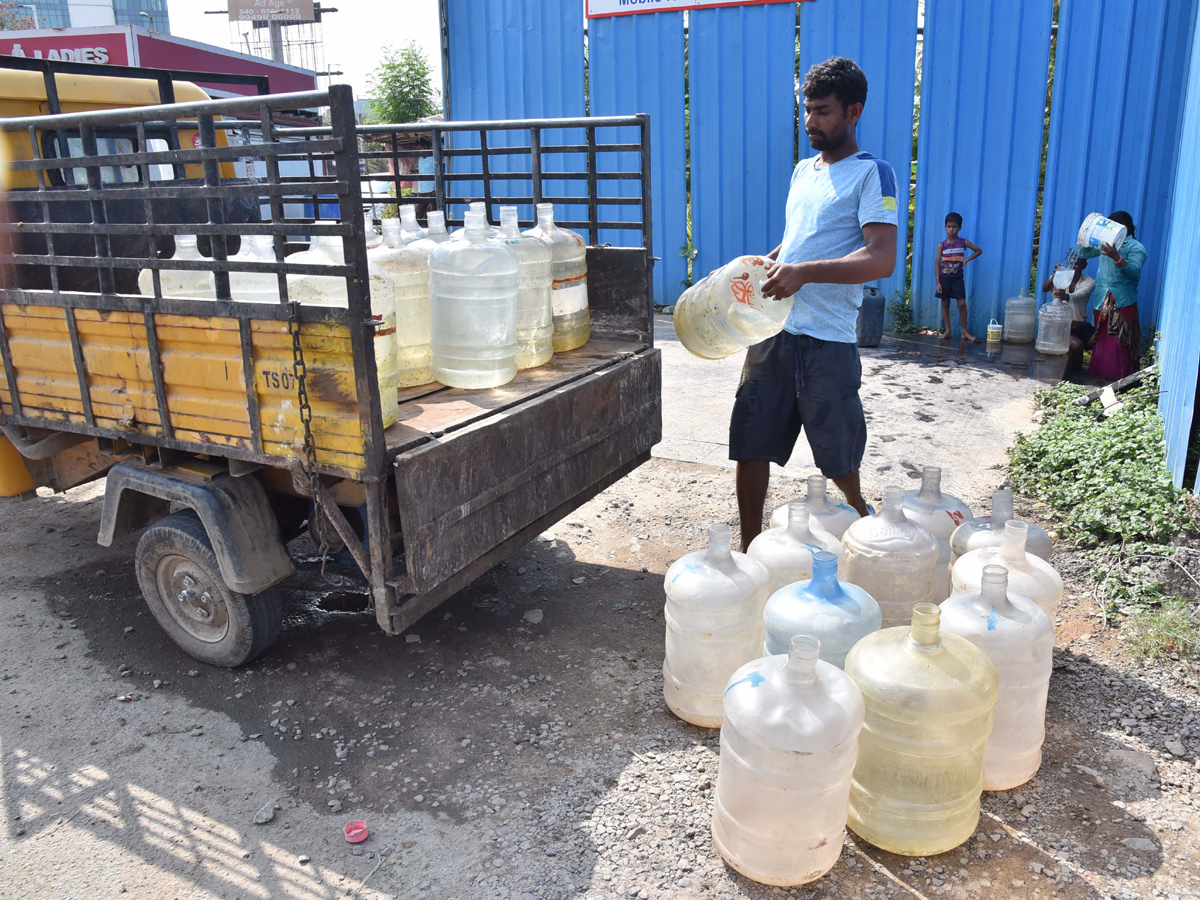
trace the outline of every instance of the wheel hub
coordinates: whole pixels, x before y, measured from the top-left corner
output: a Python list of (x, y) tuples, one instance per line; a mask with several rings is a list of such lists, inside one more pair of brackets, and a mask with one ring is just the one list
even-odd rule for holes
[(226, 635), (229, 626), (228, 613), (223, 592), (208, 573), (186, 558), (171, 554), (160, 561), (156, 579), (160, 594), (168, 611), (181, 627), (194, 637), (208, 643), (218, 642)]

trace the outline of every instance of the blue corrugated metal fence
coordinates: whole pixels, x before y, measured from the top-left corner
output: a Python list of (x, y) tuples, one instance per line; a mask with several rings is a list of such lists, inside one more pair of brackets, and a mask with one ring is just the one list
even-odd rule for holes
[[(927, 326), (941, 322), (940, 301), (936, 294), (935, 252), (937, 243), (945, 239), (944, 220), (949, 211), (958, 211), (964, 218), (962, 235), (983, 249), (983, 256), (965, 268), (970, 330), (982, 336), (991, 317), (1002, 318), (1004, 298), (1027, 292), (1031, 263), (1052, 18), (1051, 3), (998, 4), (987, 0), (969, 0), (959, 3), (929, 3), (926, 8), (914, 233), (912, 294), (915, 319)], [(958, 311), (952, 308), (951, 321), (957, 329)]]
[[(1193, 25), (1190, 63), (1185, 104), (1179, 127), (1179, 163), (1164, 255), (1161, 327), (1162, 337), (1159, 347), (1161, 378), (1160, 410), (1164, 418), (1168, 468), (1172, 473), (1177, 487), (1182, 486), (1189, 448), (1197, 440), (1194, 430), (1200, 339), (1200, 224), (1195, 211), (1200, 192), (1200, 167), (1195, 162), (1200, 156), (1200, 30)], [(1200, 490), (1199, 480), (1189, 488)]]
[(1128, 210), (1137, 224), (1137, 236), (1149, 250), (1139, 289), (1139, 310), (1144, 332), (1157, 321), (1163, 278), (1172, 179), (1179, 154), (1180, 117), (1196, 0), (1062, 0), (1038, 267), (1040, 280), (1046, 278), (1074, 242), (1081, 221), (1087, 213)]

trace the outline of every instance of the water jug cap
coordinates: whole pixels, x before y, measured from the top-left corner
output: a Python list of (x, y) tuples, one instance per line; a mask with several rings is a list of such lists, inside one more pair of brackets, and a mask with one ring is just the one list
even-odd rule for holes
[(484, 201), (473, 201), (475, 202), (470, 202), (468, 207), (470, 212), (478, 212), (486, 216), (486, 205)]
[(180, 234), (175, 236), (175, 242), (177, 246), (192, 248), (197, 246), (197, 239), (196, 235), (186, 234)]
[(993, 528), (1014, 518), (1014, 493), (1010, 490), (1000, 490), (993, 493), (992, 498), (991, 519)]
[(431, 210), (427, 212), (427, 220), (430, 233), (445, 233), (445, 215), (444, 211), (438, 210)]
[(940, 645), (940, 608), (934, 603), (918, 603), (913, 608), (912, 615), (911, 636), (913, 641), (922, 646), (933, 647)]
[(399, 236), (401, 233), (401, 220), (398, 218), (386, 217), (381, 220), (381, 232), (385, 239), (390, 236)]
[(816, 677), (817, 664), (819, 660), (820, 642), (815, 636), (807, 634), (797, 634), (792, 637), (789, 647), (788, 658), (785, 668), (786, 673), (795, 681), (813, 681)]
[(484, 228), (487, 224), (484, 213), (480, 210), (471, 209), (464, 215), (464, 226), (469, 230), (476, 230)]
[(553, 224), (554, 220), (553, 215), (554, 211), (552, 203), (540, 203), (535, 206), (539, 223), (546, 224)]
[(416, 214), (416, 207), (412, 204), (404, 204), (399, 207), (399, 218), (405, 222), (410, 222), (414, 223), (417, 221)]

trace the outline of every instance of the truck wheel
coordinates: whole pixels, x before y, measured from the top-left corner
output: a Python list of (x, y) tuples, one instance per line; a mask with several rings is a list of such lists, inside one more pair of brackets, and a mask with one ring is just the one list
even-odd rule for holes
[(212, 546), (198, 517), (191, 510), (167, 516), (146, 529), (136, 548), (136, 569), (139, 585), (153, 615), (170, 638), (192, 657), (215, 666), (234, 667), (249, 661), (267, 649), (279, 634), (282, 622), (282, 603), (275, 587), (249, 596), (231, 591), (223, 581)]

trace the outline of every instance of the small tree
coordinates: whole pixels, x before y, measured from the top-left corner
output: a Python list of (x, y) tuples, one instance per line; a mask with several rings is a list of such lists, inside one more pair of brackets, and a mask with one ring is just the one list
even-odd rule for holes
[(370, 119), (377, 123), (395, 124), (413, 122), (440, 111), (439, 95), (433, 85), (431, 66), (425, 55), (413, 41), (398, 49), (385, 45), (381, 61), (368, 80), (368, 88), (375, 98), (370, 101)]
[(34, 29), (38, 27), (35, 17), (21, 12), (22, 8), (29, 8), (28, 4), (20, 5), (14, 0), (6, 0), (0, 3), (0, 30), (21, 30)]

